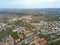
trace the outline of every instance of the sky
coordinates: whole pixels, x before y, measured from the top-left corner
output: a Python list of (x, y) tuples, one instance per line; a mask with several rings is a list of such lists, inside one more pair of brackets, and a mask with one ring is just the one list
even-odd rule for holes
[(0, 0), (0, 8), (60, 8), (60, 0)]

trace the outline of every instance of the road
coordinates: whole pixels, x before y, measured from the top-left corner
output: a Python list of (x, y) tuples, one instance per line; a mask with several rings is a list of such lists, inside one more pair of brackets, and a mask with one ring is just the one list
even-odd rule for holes
[(33, 38), (34, 38), (39, 34), (36, 34), (24, 40), (21, 40), (23, 41), (16, 43), (18, 44), (13, 44), (16, 45), (20, 45), (25, 42), (27, 42)]
[(56, 39), (51, 42), (55, 42), (60, 40), (60, 38)]

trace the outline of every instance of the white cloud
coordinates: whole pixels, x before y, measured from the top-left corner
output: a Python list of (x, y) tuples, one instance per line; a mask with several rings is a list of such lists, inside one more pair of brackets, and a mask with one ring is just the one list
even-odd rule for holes
[[(52, 7), (52, 3), (56, 2), (57, 1), (59, 0), (11, 0), (9, 4), (14, 7), (15, 6), (19, 5), (17, 6), (19, 7), (23, 7), (30, 8), (34, 7), (33, 8), (37, 7), (41, 7), (45, 6), (46, 8), (46, 6), (51, 7)], [(51, 6), (49, 6), (49, 5), (50, 5)]]
[(13, 0), (12, 2), (11, 0), (11, 5), (17, 5), (21, 4), (26, 5), (30, 5), (37, 4), (49, 2), (55, 2), (57, 0)]
[(59, 3), (60, 5), (60, 0), (0, 0), (0, 8), (46, 8), (50, 7), (48, 8), (53, 7), (51, 8), (55, 7), (59, 7), (58, 8), (60, 7)]

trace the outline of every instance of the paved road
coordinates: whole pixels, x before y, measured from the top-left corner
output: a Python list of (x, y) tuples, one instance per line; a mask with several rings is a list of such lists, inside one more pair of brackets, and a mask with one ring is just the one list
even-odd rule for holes
[(60, 40), (60, 38), (56, 39), (51, 42), (55, 42)]
[(37, 37), (35, 36), (39, 34), (36, 34), (32, 36), (16, 44), (13, 45), (20, 45), (25, 42), (27, 41), (28, 43), (28, 40), (32, 40), (30, 39)]
[(58, 35), (60, 35), (60, 33), (55, 34)]

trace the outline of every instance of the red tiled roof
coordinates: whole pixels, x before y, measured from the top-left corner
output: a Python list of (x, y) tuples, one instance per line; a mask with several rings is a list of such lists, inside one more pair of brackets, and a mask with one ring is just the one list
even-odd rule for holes
[(35, 43), (39, 43), (37, 42), (40, 41), (40, 45), (42, 45), (48, 42), (43, 38), (36, 38), (38, 39), (34, 40)]
[(7, 42), (3, 42), (2, 45), (8, 45), (8, 43)]
[(20, 39), (23, 39), (23, 35), (19, 34), (21, 35), (18, 35)]
[(40, 42), (40, 45), (42, 45), (46, 43), (48, 41), (44, 40)]

